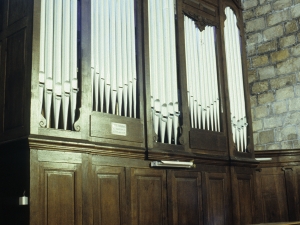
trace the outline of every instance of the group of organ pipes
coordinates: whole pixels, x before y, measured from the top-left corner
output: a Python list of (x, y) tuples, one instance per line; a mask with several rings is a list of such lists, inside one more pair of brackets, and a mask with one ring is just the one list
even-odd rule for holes
[(77, 76), (77, 0), (41, 0), (40, 39), (39, 83), (39, 93), (40, 111), (45, 116), (46, 122), (45, 126), (48, 127), (67, 129), (73, 129), (73, 125), (75, 121), (75, 112), (77, 105), (78, 81)]
[(135, 31), (134, 4), (134, 0), (91, 0), (91, 68), (94, 110), (123, 116), (127, 116), (137, 118), (136, 102), (137, 98), (137, 89), (136, 85), (137, 81), (136, 70)]
[[(93, 110), (128, 117), (137, 118), (137, 93), (136, 44), (136, 27), (135, 0), (91, 0), (91, 88), (93, 96)], [(40, 41), (39, 85), (40, 91), (40, 111), (46, 119), (46, 127), (58, 129), (71, 129), (75, 121), (75, 113), (77, 106), (77, 93), (79, 89), (77, 79), (77, 17), (78, 13), (77, 0), (41, 0)], [(178, 144), (178, 132), (180, 113), (176, 51), (176, 32), (174, 0), (148, 0), (148, 27), (150, 82), (151, 103), (153, 128), (159, 142), (171, 144)], [(217, 34), (214, 26), (207, 26), (201, 31), (193, 19), (184, 15), (184, 31), (188, 103), (191, 128), (208, 130), (220, 132), (220, 109), (216, 41)], [(247, 125), (243, 84), (240, 36), (236, 17), (231, 8), (226, 7), (225, 11), (226, 17), (224, 28), (224, 39), (226, 54), (226, 63), (233, 139), (236, 144), (238, 151), (245, 151), (247, 146)]]

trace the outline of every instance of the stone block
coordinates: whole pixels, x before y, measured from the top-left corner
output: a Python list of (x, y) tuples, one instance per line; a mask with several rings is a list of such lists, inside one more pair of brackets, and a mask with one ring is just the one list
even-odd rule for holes
[(300, 149), (300, 141), (298, 140), (293, 140), (293, 147), (296, 149)]
[(260, 33), (256, 33), (249, 35), (247, 35), (247, 39), (246, 41), (247, 45), (256, 44), (261, 43), (263, 41), (263, 37), (261, 33), (259, 32)]
[(276, 26), (274, 26), (263, 31), (264, 40), (267, 41), (283, 36), (283, 26), (280, 24)]
[(281, 149), (293, 149), (293, 141), (283, 141), (285, 142), (281, 142)]
[(282, 120), (283, 119), (279, 116), (274, 116), (276, 117), (265, 118), (263, 123), (264, 125), (264, 129), (268, 129), (272, 128), (281, 127), (283, 123)]
[(300, 56), (300, 44), (297, 45), (290, 48), (291, 50), (291, 54), (294, 56)]
[(256, 48), (255, 44), (251, 44), (253, 45), (247, 45), (246, 48), (247, 56), (251, 56), (256, 54)]
[(297, 139), (298, 135), (297, 134), (297, 130), (295, 126), (286, 126), (288, 127), (283, 127), (280, 132), (277, 138), (278, 138), (278, 141), (282, 141), (293, 140)]
[(261, 151), (266, 150), (266, 145), (256, 145), (255, 147), (254, 145), (254, 150), (257, 151)]
[(259, 0), (260, 5), (262, 5), (269, 2), (272, 2), (272, 0)]
[(300, 123), (300, 112), (296, 111), (297, 112), (294, 112), (287, 114), (285, 118), (284, 119), (284, 126), (289, 125), (295, 125)]
[(297, 42), (296, 41), (295, 35), (291, 35), (286, 37), (281, 38), (279, 44), (280, 42), (280, 47), (283, 48), (293, 45)]
[(300, 4), (298, 4), (292, 7), (291, 8), (291, 14), (292, 18), (295, 18), (300, 17)]
[(256, 69), (252, 69), (254, 70), (248, 70), (248, 82), (251, 83), (257, 80), (258, 80), (257, 73)]
[(259, 132), (259, 140), (260, 144), (274, 143), (273, 142), (275, 141), (274, 134), (274, 130), (269, 130), (267, 131), (263, 131)]
[(275, 71), (274, 66), (267, 66), (269, 67), (260, 68), (258, 69), (258, 73), (260, 80), (268, 79), (274, 77), (275, 75)]
[[(267, 18), (267, 24), (268, 26), (272, 26), (287, 20), (289, 19), (289, 15), (288, 10), (283, 10), (285, 11), (281, 11), (274, 13), (270, 14)], [(281, 3), (282, 0), (280, 0)]]
[(277, 150), (281, 149), (281, 145), (278, 143), (272, 143), (274, 144), (270, 144), (266, 145), (266, 149), (269, 150)]
[(253, 96), (251, 96), (250, 99), (250, 103), (251, 107), (257, 106), (257, 96), (255, 95)]
[(269, 93), (265, 93), (258, 95), (258, 104), (264, 104), (273, 102), (275, 100), (273, 92), (267, 92)]
[(298, 31), (298, 28), (297, 21), (295, 20), (291, 21), (286, 22), (285, 27), (285, 33), (287, 34), (292, 33)]
[[(252, 57), (252, 67), (256, 67), (254, 68), (266, 65), (269, 63), (269, 60), (267, 55), (264, 55), (260, 56)], [(274, 66), (273, 69), (274, 71)]]
[(278, 101), (290, 98), (293, 98), (294, 96), (294, 91), (293, 86), (289, 86), (291, 87), (287, 87), (280, 89), (276, 90), (276, 100), (280, 100)]
[(286, 101), (280, 101), (278, 102), (274, 102), (273, 105), (273, 113), (276, 114), (281, 114), (287, 112), (287, 105)]
[(288, 103), (289, 107), (289, 111), (291, 111), (300, 110), (300, 98), (292, 98), (294, 99), (289, 99)]
[(295, 91), (295, 95), (298, 96), (300, 96), (300, 85), (295, 85), (297, 86), (294, 86)]
[(256, 145), (258, 144), (258, 133), (253, 133), (253, 144)]
[(265, 28), (265, 21), (263, 17), (261, 17), (250, 21), (248, 21), (244, 24), (246, 25), (245, 29), (245, 32), (248, 33), (261, 30)]
[(288, 49), (284, 49), (286, 50), (283, 50), (271, 53), (270, 56), (271, 56), (271, 60), (274, 64), (274, 62), (279, 62), (285, 60), (289, 57), (289, 53)]
[(263, 126), (262, 120), (255, 120), (257, 121), (252, 121), (252, 127), (254, 132), (257, 131), (262, 130)]
[(244, 10), (248, 10), (249, 9), (257, 6), (258, 5), (258, 1), (256, 0), (245, 0), (247, 1), (243, 1), (243, 6)]
[(258, 16), (264, 15), (270, 12), (271, 10), (271, 4), (268, 4), (260, 6), (255, 9), (255, 15)]
[(278, 41), (274, 40), (272, 41), (258, 45), (258, 53), (260, 54), (272, 51), (276, 51), (277, 49), (277, 42)]
[(296, 82), (296, 77), (293, 73), (293, 75), (283, 76), (280, 77), (275, 79), (271, 79), (270, 81), (271, 89), (277, 89), (282, 88), (288, 86), (294, 85), (297, 81)]
[(244, 21), (248, 20), (254, 17), (255, 17), (255, 15), (253, 11), (254, 10), (246, 10), (248, 11), (243, 11), (243, 17)]
[(258, 82), (253, 84), (252, 89), (252, 93), (254, 94), (261, 93), (268, 90), (269, 88), (268, 81), (264, 81), (262, 82)]
[(268, 107), (264, 105), (265, 106), (260, 106), (255, 108), (255, 118), (260, 119), (258, 118), (263, 118), (267, 116), (268, 116), (269, 112), (269, 108)]
[(275, 1), (273, 4), (273, 10), (281, 10), (285, 8), (290, 7), (292, 4), (292, 0), (277, 0), (279, 1)]
[(296, 58), (290, 58), (287, 60), (283, 62), (277, 64), (277, 75), (286, 74), (298, 71), (300, 70), (300, 57)]

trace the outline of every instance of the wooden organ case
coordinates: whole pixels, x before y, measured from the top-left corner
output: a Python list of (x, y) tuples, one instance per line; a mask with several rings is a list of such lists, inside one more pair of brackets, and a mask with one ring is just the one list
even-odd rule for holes
[[(254, 168), (258, 165), (254, 157), (243, 26), (240, 1), (234, 0), (42, 0), (9, 0), (0, 2), (0, 62), (1, 170), (4, 180), (1, 186), (1, 215), (6, 224), (118, 224), (245, 224), (254, 222)], [(149, 167), (152, 161), (193, 162), (193, 168)], [(7, 202), (22, 195), (24, 191), (29, 197), (29, 206), (22, 206)]]

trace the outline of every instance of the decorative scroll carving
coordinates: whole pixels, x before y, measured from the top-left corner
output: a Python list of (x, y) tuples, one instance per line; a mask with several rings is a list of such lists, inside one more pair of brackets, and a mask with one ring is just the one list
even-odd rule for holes
[(80, 120), (81, 108), (79, 108), (76, 113), (78, 116), (78, 118), (75, 122), (73, 127), (75, 131), (79, 132), (81, 129), (80, 124)]
[(195, 22), (195, 24), (200, 31), (206, 30), (205, 29), (205, 27), (208, 26), (215, 26), (217, 28), (219, 27), (218, 23), (208, 19), (202, 16), (197, 13), (184, 9), (183, 8), (183, 13), (194, 20)]
[(45, 128), (47, 123), (45, 117), (42, 115), (40, 115), (40, 122), (39, 123), (40, 127), (41, 127)]

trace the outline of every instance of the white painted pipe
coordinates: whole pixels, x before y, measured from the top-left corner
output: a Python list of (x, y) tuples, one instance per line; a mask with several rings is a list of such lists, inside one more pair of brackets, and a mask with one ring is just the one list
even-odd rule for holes
[(40, 24), (40, 46), (39, 65), (39, 113), (42, 113), (42, 109), (44, 96), (45, 80), (45, 36), (46, 16), (46, 5), (45, 0), (41, 0), (41, 5)]
[(46, 14), (46, 23), (45, 52), (46, 50), (45, 59), (45, 74), (46, 78), (45, 83), (46, 81), (45, 88), (45, 112), (47, 124), (47, 127), (50, 128), (51, 108), (52, 99), (53, 85), (53, 80), (52, 76), (53, 70), (52, 65), (53, 67), (53, 26), (54, 26), (53, 22), (54, 18), (54, 0), (48, 0), (46, 4), (47, 13)]
[(104, 68), (105, 66), (105, 97), (106, 113), (109, 113), (110, 102), (111, 84), (110, 63), (111, 65), (110, 54), (110, 30), (110, 17), (110, 3), (109, 5), (110, 0), (104, 0), (104, 30), (107, 32), (104, 32), (105, 34), (104, 38), (105, 46), (104, 52), (106, 53)]
[(70, 59), (70, 27), (71, 8), (70, 1), (63, 1), (63, 18), (62, 49), (62, 79), (63, 85), (62, 83), (63, 91), (62, 101), (63, 113), (63, 127), (65, 131), (67, 128), (68, 115), (69, 111), (70, 93), (71, 92), (70, 88), (70, 69), (69, 65)]
[(123, 95), (123, 69), (122, 50), (122, 40), (124, 39), (124, 35), (122, 32), (122, 26), (121, 15), (122, 17), (121, 8), (121, 2), (122, 1), (118, 0), (116, 2), (116, 64), (117, 84), (117, 95), (118, 109), (118, 113), (120, 116), (122, 111)]
[(121, 18), (121, 22), (122, 26), (121, 25), (122, 34), (122, 38), (121, 42), (122, 48), (122, 62), (123, 60), (122, 67), (123, 71), (122, 72), (122, 76), (123, 96), (123, 100), (124, 116), (127, 116), (127, 112), (128, 92), (128, 83), (127, 79), (128, 75), (128, 68), (127, 63), (128, 65), (127, 56), (127, 38), (126, 34), (127, 30), (126, 16), (127, 12), (127, 8), (126, 6), (127, 2), (128, 1), (125, 0), (121, 1), (121, 14), (122, 14)]
[(94, 104), (95, 102), (94, 110), (98, 111), (99, 109), (98, 104), (99, 106), (99, 81), (100, 77), (99, 68), (100, 68), (99, 63), (99, 47), (101, 40), (99, 40), (99, 1), (96, 0), (94, 3), (94, 7), (92, 10), (95, 12), (91, 15), (94, 17), (94, 33), (93, 31), (94, 39), (94, 48), (91, 50), (95, 53), (93, 54), (94, 60), (95, 67), (94, 65), (95, 70), (93, 83), (94, 97)]
[(99, 29), (99, 35), (97, 38), (99, 43), (98, 46), (99, 50), (98, 51), (99, 58), (98, 56), (99, 64), (99, 75), (100, 77), (99, 82), (100, 102), (100, 112), (103, 112), (104, 110), (104, 103), (105, 83), (105, 70), (104, 72), (105, 64), (105, 59), (103, 58), (107, 57), (107, 54), (105, 54), (105, 28), (105, 17), (104, 19), (105, 14), (106, 13), (104, 13), (106, 9), (103, 7), (105, 7), (103, 1), (102, 1), (98, 3), (99, 9), (99, 16), (98, 14), (99, 20), (99, 26), (98, 31)]
[(174, 144), (177, 144), (178, 125), (180, 112), (179, 113), (178, 98), (178, 91), (177, 74), (177, 70), (176, 51), (175, 30), (175, 17), (174, 4), (174, 0), (169, 0), (169, 6), (170, 14), (169, 12), (170, 28), (170, 35), (171, 55), (171, 63), (170, 68), (172, 76), (173, 76), (171, 80), (172, 85), (171, 86), (173, 87), (172, 91), (173, 103), (174, 113), (173, 126), (173, 130)]
[(75, 122), (75, 118), (77, 103), (78, 84), (77, 71), (77, 13), (78, 15), (77, 8), (77, 0), (72, 0), (71, 3), (71, 20), (70, 18), (71, 24), (71, 50), (70, 54), (71, 58), (70, 67), (70, 72), (71, 78), (70, 82), (72, 91), (71, 98), (71, 120), (72, 128)]
[(137, 83), (136, 64), (136, 55), (135, 36), (135, 16), (134, 12), (135, 7), (134, 4), (134, 0), (130, 0), (130, 23), (131, 41), (131, 49), (132, 67), (132, 86), (133, 110), (133, 117), (136, 118), (137, 116)]

